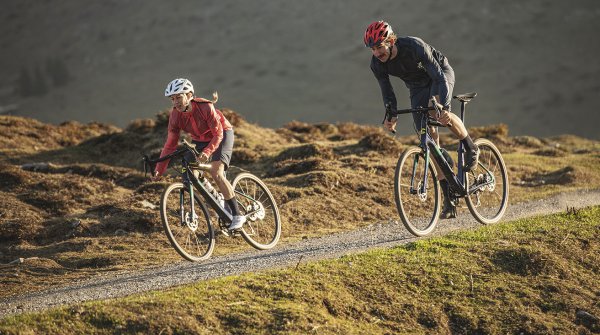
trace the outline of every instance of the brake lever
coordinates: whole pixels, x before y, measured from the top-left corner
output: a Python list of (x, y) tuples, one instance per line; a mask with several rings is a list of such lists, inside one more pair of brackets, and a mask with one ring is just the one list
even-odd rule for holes
[(432, 104), (432, 105), (436, 111), (438, 118), (441, 116), (441, 111), (438, 105), (437, 98), (436, 100), (435, 96), (432, 96), (430, 100), (430, 101)]
[(147, 166), (149, 163), (148, 164), (149, 157), (147, 155), (143, 155), (142, 162), (143, 160), (144, 172), (144, 177), (148, 176), (147, 175)]
[[(386, 104), (385, 107), (386, 110), (384, 118), (382, 122), (383, 125), (387, 119), (388, 122), (390, 122), (392, 118), (392, 114), (391, 111), (392, 109), (390, 104)], [(392, 132), (390, 133), (396, 134), (396, 131), (393, 129), (389, 131)]]
[[(441, 116), (442, 109), (440, 108), (436, 98), (434, 97), (436, 96), (432, 96), (430, 100), (433, 106), (436, 111), (437, 115), (437, 117), (436, 122)], [(452, 122), (449, 122), (445, 125), (444, 126), (448, 128), (452, 127)]]

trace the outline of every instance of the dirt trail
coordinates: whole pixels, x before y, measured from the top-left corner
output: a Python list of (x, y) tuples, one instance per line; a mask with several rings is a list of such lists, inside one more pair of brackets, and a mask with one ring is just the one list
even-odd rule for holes
[[(62, 305), (92, 300), (97, 300), (120, 297), (152, 290), (159, 290), (209, 279), (249, 272), (253, 272), (298, 265), (310, 260), (329, 259), (374, 248), (391, 247), (407, 243), (418, 239), (408, 233), (399, 221), (378, 223), (358, 230), (305, 240), (277, 247), (273, 250), (248, 252), (217, 257), (199, 264), (184, 262), (138, 272), (107, 276), (102, 276), (63, 287), (0, 300), (0, 318), (15, 314), (41, 310)], [(594, 190), (561, 194), (547, 199), (510, 205), (505, 215), (504, 222), (526, 217), (565, 211), (569, 207), (580, 208), (600, 204), (600, 190)], [(466, 211), (453, 221), (441, 221), (434, 235), (442, 235), (452, 231), (469, 229), (480, 226)]]

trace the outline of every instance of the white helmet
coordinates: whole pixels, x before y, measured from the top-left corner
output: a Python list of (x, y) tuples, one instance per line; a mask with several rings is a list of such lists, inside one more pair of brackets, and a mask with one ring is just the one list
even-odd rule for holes
[(187, 79), (183, 78), (177, 78), (179, 79), (175, 79), (168, 84), (166, 89), (165, 92), (165, 96), (167, 97), (176, 94), (191, 92), (192, 92), (193, 94), (194, 90), (192, 83)]

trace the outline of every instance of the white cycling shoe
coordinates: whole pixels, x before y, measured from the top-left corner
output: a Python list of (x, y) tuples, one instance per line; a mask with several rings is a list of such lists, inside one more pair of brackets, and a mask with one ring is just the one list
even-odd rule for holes
[(243, 225), (246, 221), (246, 217), (244, 216), (239, 215), (237, 216), (233, 216), (232, 222), (228, 228), (230, 230), (236, 230), (242, 228)]

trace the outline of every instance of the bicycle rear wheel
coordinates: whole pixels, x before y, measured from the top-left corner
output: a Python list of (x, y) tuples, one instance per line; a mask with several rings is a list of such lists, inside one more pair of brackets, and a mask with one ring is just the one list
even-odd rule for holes
[(469, 195), (466, 199), (467, 205), (472, 215), (482, 224), (489, 224), (498, 222), (502, 217), (508, 205), (509, 185), (507, 170), (501, 154), (495, 145), (490, 141), (486, 139), (478, 139), (474, 142), (479, 148), (480, 151), (479, 162), (473, 171), (468, 172), (466, 178)]
[[(410, 147), (401, 155), (396, 166), (394, 187), (396, 207), (404, 225), (411, 233), (417, 236), (423, 236), (429, 234), (435, 227), (438, 221), (440, 208), (440, 188), (435, 173), (434, 166), (430, 160), (426, 167), (425, 159), (420, 147)], [(424, 180), (425, 170), (428, 168), (427, 180)], [(421, 187), (426, 184), (426, 188)]]
[(249, 173), (244, 172), (236, 176), (232, 184), (241, 214), (246, 216), (247, 220), (240, 232), (243, 238), (256, 249), (263, 250), (270, 249), (276, 245), (281, 235), (281, 221), (276, 203), (272, 195), (265, 184), (257, 177)]
[(215, 243), (214, 232), (210, 221), (209, 214), (205, 206), (195, 194), (194, 197), (194, 210), (192, 213), (191, 204), (192, 200), (188, 188), (181, 183), (174, 183), (167, 187), (161, 197), (161, 206), (160, 208), (161, 218), (166, 234), (174, 249), (185, 259), (195, 262), (207, 259), (211, 256)]

